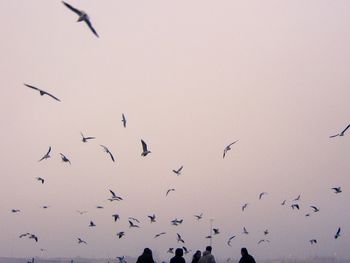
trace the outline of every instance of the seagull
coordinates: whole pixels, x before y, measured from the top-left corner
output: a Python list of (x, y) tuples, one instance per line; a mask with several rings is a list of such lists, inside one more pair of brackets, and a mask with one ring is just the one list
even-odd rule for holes
[(112, 201), (116, 200), (119, 201), (123, 200), (123, 198), (119, 196), (118, 196), (111, 190), (109, 190), (112, 195), (113, 196), (109, 199), (108, 200)]
[(113, 162), (115, 162), (115, 160), (112, 154), (106, 146), (102, 145), (100, 145), (104, 150), (105, 152), (109, 154)]
[(123, 237), (125, 234), (125, 232), (123, 231), (119, 232), (115, 235), (117, 235), (119, 239)]
[(29, 233), (26, 233), (22, 234), (18, 237), (21, 238), (25, 237), (31, 234)]
[(224, 148), (223, 157), (224, 159), (226, 155), (226, 154), (230, 149), (231, 151), (231, 146), (237, 142), (239, 141), (237, 140), (235, 141), (232, 143), (231, 143)]
[(202, 219), (203, 215), (203, 213), (199, 214), (201, 215), (195, 215), (193, 216), (197, 218), (197, 220), (198, 220)]
[(263, 196), (263, 195), (267, 195), (269, 193), (263, 192), (259, 194), (259, 200), (261, 200)]
[(243, 227), (243, 234), (247, 234), (248, 236), (249, 233), (245, 227)]
[(242, 211), (243, 211), (247, 208), (248, 204), (249, 203), (245, 203), (242, 207)]
[(162, 235), (166, 234), (166, 232), (162, 232), (157, 234), (153, 237), (156, 238)]
[(189, 253), (190, 252), (192, 251), (190, 250), (188, 250), (185, 246), (181, 247), (183, 248), (184, 252), (185, 255)]
[(186, 242), (182, 239), (181, 235), (177, 233), (177, 242), (181, 242), (184, 243)]
[(51, 146), (50, 146), (47, 152), (39, 161), (39, 162), (45, 159), (47, 159), (51, 157), (50, 154), (51, 150)]
[(125, 116), (123, 112), (122, 116), (122, 120), (121, 120), (123, 124), (123, 127), (126, 128), (127, 121)]
[(336, 240), (339, 236), (340, 237), (341, 228), (339, 227), (334, 237)]
[(171, 191), (175, 191), (175, 190), (173, 187), (172, 189), (168, 189), (166, 193), (166, 197)]
[(152, 152), (148, 150), (147, 145), (142, 139), (141, 140), (143, 151), (141, 154), (141, 156), (145, 157), (146, 156), (150, 153)]
[(68, 162), (70, 164), (72, 163), (70, 161), (64, 154), (60, 153), (62, 161), (64, 162)]
[(227, 244), (229, 246), (231, 246), (231, 243), (232, 239), (236, 238), (234, 237), (236, 236), (232, 236), (228, 239)]
[(309, 241), (311, 245), (316, 244), (317, 244), (317, 240), (315, 239), (311, 239), (313, 240), (309, 240)]
[(37, 243), (38, 241), (38, 237), (36, 235), (32, 234), (30, 234), (29, 239), (34, 239)]
[(314, 206), (310, 206), (314, 211), (315, 212), (319, 212), (319, 209), (318, 208)]
[(341, 187), (335, 187), (331, 189), (334, 190), (334, 193), (338, 194), (342, 192)]
[(36, 177), (36, 180), (40, 181), (43, 185), (45, 180), (44, 179), (40, 177)]
[(50, 206), (45, 205), (41, 207), (44, 209), (48, 209)]
[(294, 211), (295, 208), (299, 210), (300, 208), (298, 204), (292, 204), (291, 206)]
[(299, 196), (292, 201), (300, 201), (301, 195), (297, 195)]
[(286, 204), (286, 200), (282, 200), (284, 201), (280, 204), (284, 206)]
[(141, 222), (137, 219), (133, 217), (129, 217), (128, 219), (132, 220), (138, 223), (139, 223)]
[(215, 235), (220, 234), (219, 229), (220, 228), (213, 228), (214, 234)]
[(99, 205), (95, 207), (98, 209), (104, 209), (104, 207)]
[(129, 228), (135, 227), (133, 228), (139, 228), (139, 226), (135, 224), (131, 221), (129, 219), (128, 223), (129, 221)]
[(117, 214), (113, 214), (112, 217), (113, 217), (115, 222), (119, 219), (120, 219), (120, 216)]
[(175, 219), (171, 221), (171, 224), (176, 226), (180, 224), (182, 224), (183, 220), (184, 219), (178, 220), (179, 219)]
[(154, 213), (152, 216), (147, 216), (151, 219), (150, 220), (151, 223), (156, 222), (156, 217)]
[(79, 10), (75, 8), (69, 4), (63, 1), (61, 2), (68, 8), (79, 16), (78, 20), (76, 21), (79, 22), (84, 21), (88, 26), (92, 32), (93, 32), (96, 37), (100, 37), (99, 36), (93, 27), (90, 21), (90, 19), (88, 15), (84, 11), (80, 10)]
[(169, 253), (173, 254), (174, 253), (173, 249), (174, 251), (174, 248), (169, 248), (167, 251), (167, 253)]
[(119, 255), (117, 258), (119, 261), (119, 263), (126, 263), (125, 257), (123, 256), (120, 257)]
[(58, 101), (60, 101), (58, 98), (49, 93), (38, 88), (34, 86), (30, 85), (24, 83), (24, 85), (32, 89), (39, 91), (39, 92), (41, 96), (46, 95), (47, 95)]
[(82, 132), (80, 133), (82, 137), (82, 142), (84, 142), (85, 143), (89, 141), (87, 140), (95, 139), (95, 137), (85, 137)]
[(95, 227), (96, 226), (94, 222), (92, 221), (90, 221), (89, 227)]
[(269, 233), (268, 229), (264, 230), (264, 235), (268, 235)]
[(78, 238), (78, 244), (85, 244), (85, 245), (88, 243), (80, 238)]
[(310, 217), (310, 213), (307, 213), (306, 215), (305, 213), (305, 217)]
[(175, 174), (179, 176), (180, 175), (183, 168), (183, 166), (180, 167), (180, 168), (176, 170), (172, 170)]
[(344, 136), (344, 134), (350, 126), (350, 123), (344, 130), (337, 134), (329, 136), (329, 138), (333, 138), (339, 136)]
[(14, 213), (19, 213), (21, 211), (18, 209), (12, 209), (11, 212)]

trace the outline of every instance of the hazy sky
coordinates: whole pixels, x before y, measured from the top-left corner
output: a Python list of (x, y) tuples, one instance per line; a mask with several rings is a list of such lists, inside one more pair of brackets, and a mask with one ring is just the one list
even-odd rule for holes
[[(31, 1), (1, 0), (0, 21), (2, 32), (0, 46), (1, 94), (0, 101), (2, 137), (1, 143), (0, 234), (0, 256), (95, 257), (138, 256), (146, 246), (164, 261), (170, 259), (167, 248), (182, 246), (176, 242), (176, 233), (181, 234), (190, 250), (204, 249), (208, 242), (210, 217), (221, 233), (213, 239), (214, 255), (218, 258), (238, 258), (240, 247), (245, 246), (257, 258), (332, 256), (349, 259), (350, 231), (349, 208), (349, 163), (350, 134), (329, 140), (330, 135), (339, 132), (349, 124), (350, 73), (350, 1), (278, 1), (228, 1), (188, 0), (164, 1), (66, 0), (72, 5), (87, 12), (101, 38), (96, 38), (84, 23), (76, 23), (77, 16), (59, 1), (35, 0)], [(63, 102), (58, 102), (24, 86), (23, 82), (34, 85), (57, 96)], [(139, 229), (129, 229), (127, 217), (136, 217), (141, 221)], [(142, 158), (140, 138), (147, 142), (152, 153)], [(110, 202), (109, 188), (124, 198), (122, 202)], [(235, 140), (239, 140), (223, 160), (222, 155), (224, 147)], [(116, 158), (114, 164), (99, 145), (107, 145)], [(18, 235), (28, 232), (35, 234), (40, 238), (38, 243)], [(81, 142), (80, 132), (97, 138), (85, 144)], [(300, 211), (292, 210), (290, 206), (300, 193)], [(52, 149), (51, 159), (38, 162), (50, 145)], [(59, 152), (71, 159), (71, 166), (61, 162)], [(169, 225), (174, 218), (185, 219), (181, 226)], [(124, 112), (129, 125), (124, 129), (120, 120)], [(338, 227), (342, 227), (342, 236), (335, 241), (334, 235)], [(171, 170), (184, 166), (181, 176), (176, 176)], [(330, 188), (341, 186), (344, 192), (336, 195)], [(157, 215), (157, 222), (152, 225), (146, 215)], [(77, 245), (77, 236), (87, 241), (88, 245)], [(193, 215), (204, 213), (203, 219), (198, 223)], [(270, 243), (256, 245), (261, 238), (270, 239)], [(112, 215), (117, 212), (122, 219), (114, 223)], [(236, 235), (230, 248), (226, 243), (231, 235)], [(167, 234), (155, 240), (154, 235), (164, 230)], [(313, 213), (310, 204), (319, 207), (321, 212)], [(126, 233), (121, 240), (115, 236), (120, 230)], [(46, 179), (44, 185), (35, 180), (39, 176)], [(247, 210), (243, 213), (240, 206), (249, 202)], [(309, 239), (317, 239), (318, 244), (310, 246)], [(242, 235), (243, 225), (248, 229), (249, 235)], [(90, 220), (95, 221), (96, 228), (88, 227)], [(269, 192), (259, 201), (259, 192)], [(177, 189), (165, 197), (168, 188)], [(80, 215), (75, 210), (87, 210), (86, 214)], [(21, 213), (11, 213), (11, 209), (20, 209)], [(284, 199), (288, 200), (285, 206), (279, 205)], [(190, 262), (193, 251), (185, 258)], [(271, 233), (264, 238), (264, 229)], [(105, 209), (95, 209), (100, 204)]]

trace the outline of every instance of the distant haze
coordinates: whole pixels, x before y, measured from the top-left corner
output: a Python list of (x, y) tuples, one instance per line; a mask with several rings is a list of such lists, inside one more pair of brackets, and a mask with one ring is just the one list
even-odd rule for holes
[[(155, 257), (167, 261), (173, 256), (167, 252), (168, 248), (185, 246), (192, 251), (185, 257), (188, 263), (196, 250), (203, 250), (209, 243), (210, 223), (221, 232), (212, 238), (213, 254), (219, 259), (240, 258), (240, 247), (246, 246), (256, 259), (325, 257), (350, 258), (349, 177), (350, 130), (341, 137), (328, 138), (342, 131), (350, 122), (350, 2), (317, 0), (257, 1), (183, 1), (128, 1), (66, 0), (73, 6), (87, 12), (100, 38), (96, 38), (84, 22), (77, 23), (78, 16), (58, 1), (32, 1), (2, 0), (0, 6), (0, 20), (2, 27), (0, 46), (1, 95), (0, 100), (1, 123), (0, 256), (13, 257), (62, 257), (111, 258), (122, 256), (138, 257), (146, 246), (151, 248)], [(24, 82), (55, 95), (61, 102), (27, 87)], [(151, 153), (142, 158), (141, 138), (147, 143)], [(129, 228), (128, 217), (138, 218), (140, 228)], [(110, 188), (124, 200), (111, 202)], [(100, 145), (106, 145), (116, 159), (114, 163)], [(80, 133), (97, 138), (83, 144)], [(50, 146), (51, 158), (38, 162)], [(36, 234), (38, 242), (27, 237), (19, 238), (24, 233)], [(223, 159), (224, 147), (237, 140), (234, 144)], [(61, 161), (60, 152), (69, 158), (71, 165)], [(175, 227), (170, 221), (183, 219), (183, 223)], [(185, 244), (177, 242), (177, 232), (185, 239)], [(341, 237), (334, 239), (337, 228), (341, 226)], [(341, 187), (343, 193), (335, 194), (332, 187)], [(126, 129), (121, 122), (123, 112), (127, 120)], [(147, 216), (154, 214), (157, 222), (151, 223)], [(120, 240), (115, 234), (123, 230), (125, 234)], [(115, 223), (112, 214), (120, 214), (120, 219)], [(300, 204), (300, 210), (290, 208), (295, 203)], [(198, 221), (194, 216), (202, 213), (204, 217)], [(234, 235), (231, 246), (227, 246), (228, 239)], [(310, 239), (316, 239), (318, 244), (310, 245)], [(310, 206), (316, 206), (320, 211), (315, 213)], [(182, 166), (181, 175), (173, 173)], [(249, 204), (243, 213), (241, 208), (245, 203)], [(257, 245), (262, 238), (270, 241)], [(88, 244), (78, 244), (78, 237)], [(243, 234), (243, 226), (249, 231), (248, 235)], [(260, 192), (268, 193), (259, 200)], [(36, 177), (45, 178), (44, 185)], [(88, 227), (92, 220), (97, 227)], [(76, 210), (88, 212), (80, 215)], [(167, 233), (154, 239), (161, 232)], [(300, 195), (300, 201), (292, 201)]]

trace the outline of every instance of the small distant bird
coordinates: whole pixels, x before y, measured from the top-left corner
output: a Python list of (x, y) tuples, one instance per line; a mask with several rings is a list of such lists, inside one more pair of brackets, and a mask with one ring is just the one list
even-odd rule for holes
[(223, 157), (224, 159), (226, 155), (229, 150), (231, 150), (231, 146), (237, 142), (239, 141), (237, 140), (235, 141), (232, 143), (231, 143), (224, 148)]
[(180, 168), (176, 170), (172, 170), (175, 174), (179, 176), (180, 174), (181, 176), (181, 172), (183, 168), (183, 166), (180, 167)]
[(94, 222), (92, 221), (90, 221), (89, 227), (95, 227), (96, 226)]
[(51, 150), (51, 146), (50, 146), (47, 152), (39, 161), (39, 162), (45, 159), (47, 159), (51, 157), (50, 154)]
[(286, 204), (286, 200), (282, 200), (284, 201), (280, 204), (284, 206)]
[(153, 237), (156, 238), (157, 238), (162, 235), (166, 234), (166, 232), (162, 232), (157, 234)]
[(85, 245), (88, 243), (80, 238), (76, 238), (78, 239), (78, 244), (85, 244)]
[(185, 243), (185, 242), (182, 238), (180, 234), (177, 233), (177, 242), (179, 243), (180, 242)]
[(78, 20), (76, 21), (79, 22), (83, 21), (85, 22), (96, 37), (100, 37), (99, 36), (96, 31), (92, 25), (89, 17), (85, 11), (79, 10), (75, 8), (69, 4), (63, 1), (61, 2), (68, 8), (79, 16)]
[(22, 234), (18, 237), (21, 238), (25, 237), (31, 234), (29, 233), (26, 233)]
[(191, 250), (188, 250), (185, 246), (181, 247), (183, 248), (184, 252), (185, 255), (191, 252)]
[(258, 244), (260, 244), (264, 242), (271, 242), (267, 239), (262, 239), (258, 241)]
[(265, 192), (263, 192), (259, 194), (259, 200), (261, 200), (263, 196), (269, 194)]
[(171, 221), (171, 224), (176, 226), (180, 224), (182, 224), (183, 220), (184, 219), (178, 220), (179, 219), (175, 219)]
[(268, 229), (264, 230), (264, 235), (268, 235), (269, 233)]
[(11, 212), (14, 213), (19, 213), (21, 211), (18, 209), (12, 209)]
[(123, 124), (123, 127), (126, 128), (127, 121), (125, 116), (123, 112), (122, 116), (122, 120), (121, 120)]
[(98, 209), (104, 209), (104, 207), (99, 205), (95, 207)]
[(113, 162), (115, 162), (115, 160), (112, 154), (106, 146), (102, 145), (100, 145), (104, 150), (107, 154), (109, 154), (111, 159), (112, 159)]
[(131, 221), (129, 219), (128, 223), (129, 221), (129, 228), (139, 228), (139, 226), (135, 224)]
[(34, 239), (37, 243), (38, 241), (38, 237), (36, 235), (32, 234), (30, 234), (29, 239)]
[(51, 206), (44, 205), (42, 207), (43, 209), (47, 209)]
[(334, 193), (338, 194), (342, 192), (341, 187), (335, 187), (331, 189), (335, 192)]
[(300, 201), (301, 195), (297, 195), (299, 196), (292, 201)]
[(70, 161), (64, 154), (60, 153), (62, 161), (63, 162), (68, 162), (70, 164), (72, 163)]
[(245, 227), (243, 227), (243, 234), (247, 234), (248, 236), (249, 233)]
[(87, 213), (87, 211), (85, 211), (77, 210), (77, 212), (81, 215)]
[(119, 239), (123, 237), (125, 234), (125, 232), (123, 231), (119, 232), (115, 235), (117, 235)]
[(219, 228), (213, 228), (214, 234), (215, 235), (220, 234)]
[(141, 156), (145, 157), (146, 156), (150, 153), (152, 152), (150, 151), (149, 151), (146, 143), (141, 139), (142, 146), (143, 152), (142, 151)]
[(305, 217), (310, 217), (310, 213), (307, 213), (306, 215), (305, 213)]
[(40, 177), (36, 177), (36, 180), (40, 181), (43, 185), (45, 180), (44, 179)]
[(87, 140), (95, 139), (95, 137), (85, 137), (82, 132), (80, 133), (82, 137), (82, 142), (85, 143), (89, 141)]
[(23, 84), (26, 86), (32, 89), (39, 91), (39, 92), (41, 96), (46, 95), (47, 95), (58, 101), (60, 101), (58, 98), (49, 93), (34, 86), (26, 84)]
[(295, 208), (299, 210), (300, 208), (298, 204), (292, 204), (291, 206), (294, 211)]
[(128, 219), (132, 220), (138, 223), (139, 223), (141, 222), (137, 219), (133, 217), (129, 217)]
[(172, 189), (168, 189), (166, 193), (166, 197), (171, 191), (175, 191), (175, 190), (173, 187)]
[(150, 221), (151, 223), (156, 222), (156, 217), (154, 213), (153, 215), (149, 216), (151, 215), (148, 215), (148, 218), (150, 218)]
[(245, 203), (242, 207), (242, 211), (243, 211), (247, 208), (248, 204), (249, 203)]
[(119, 219), (120, 219), (120, 216), (117, 214), (113, 214), (112, 217), (113, 217), (115, 222)]
[(109, 190), (112, 195), (113, 196), (109, 199), (107, 200), (114, 201), (119, 201), (123, 200), (123, 198), (119, 196), (118, 196), (111, 190)]
[(329, 138), (333, 138), (339, 136), (344, 136), (344, 134), (350, 126), (350, 123), (344, 130), (337, 134), (329, 136)]
[(204, 238), (211, 239), (212, 239), (212, 236), (210, 235), (209, 235)]
[(340, 237), (341, 228), (339, 227), (334, 237), (336, 239)]
[(227, 244), (229, 246), (231, 246), (231, 242), (235, 237), (236, 236), (232, 236), (228, 239)]
[(174, 251), (174, 248), (169, 248), (167, 251), (167, 253), (169, 253), (173, 254), (174, 253), (173, 249)]
[(313, 206), (309, 206), (313, 209), (314, 212), (319, 212), (320, 211), (317, 207)]
[(195, 215), (193, 216), (197, 218), (197, 220), (198, 220), (202, 219), (203, 215), (203, 213), (199, 214), (201, 215)]
[(313, 245), (313, 244), (317, 244), (317, 240), (316, 239), (313, 239), (309, 240), (310, 244)]

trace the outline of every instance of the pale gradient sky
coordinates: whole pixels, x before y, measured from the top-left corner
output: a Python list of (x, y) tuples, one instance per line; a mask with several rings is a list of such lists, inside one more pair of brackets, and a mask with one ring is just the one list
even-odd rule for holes
[[(95, 257), (138, 256), (146, 246), (166, 261), (172, 256), (164, 252), (170, 247), (177, 247), (176, 233), (180, 233), (191, 250), (203, 249), (208, 243), (209, 219), (214, 217), (214, 227), (219, 227), (221, 234), (213, 239), (214, 255), (219, 258), (237, 258), (241, 247), (246, 246), (257, 259), (283, 257), (337, 256), (350, 259), (349, 180), (350, 133), (341, 138), (329, 139), (329, 135), (340, 131), (349, 123), (350, 73), (350, 1), (305, 1), (220, 1), (196, 0), (159, 1), (72, 0), (67, 2), (88, 13), (100, 37), (96, 38), (84, 23), (76, 23), (77, 16), (57, 1), (37, 0), (29, 1), (1, 0), (0, 21), (2, 28), (2, 38), (0, 42), (1, 97), (0, 102), (2, 133), (1, 147), (0, 230), (0, 256)], [(31, 84), (50, 92), (63, 101), (57, 102), (26, 87), (22, 83)], [(129, 229), (127, 219), (130, 215), (142, 220), (140, 229)], [(141, 158), (141, 137), (148, 143), (152, 154)], [(109, 203), (109, 188), (121, 195), (125, 201)], [(301, 194), (301, 211), (290, 210), (291, 200)], [(33, 232), (39, 237), (39, 242), (18, 238), (20, 233)], [(256, 245), (266, 227), (270, 231), (268, 244)], [(223, 161), (222, 154), (224, 146), (235, 140), (239, 140)], [(101, 149), (100, 144), (108, 146), (116, 158), (114, 164)], [(38, 161), (51, 145), (53, 158), (39, 163)], [(59, 152), (66, 154), (73, 161), (71, 166), (61, 163)], [(80, 132), (97, 139), (86, 144), (81, 143)], [(308, 218), (303, 215), (311, 211), (310, 205), (317, 205), (321, 210)], [(176, 217), (185, 219), (180, 227), (171, 226), (170, 221)], [(120, 121), (122, 112), (128, 117), (128, 127), (124, 129)], [(183, 173), (178, 178), (171, 170), (184, 165)], [(330, 189), (340, 185), (344, 192), (336, 196)], [(150, 224), (147, 215), (157, 214), (158, 223)], [(336, 241), (333, 236), (340, 225), (343, 235)], [(114, 223), (111, 215), (117, 212), (122, 217), (120, 222)], [(225, 244), (230, 235), (236, 235), (231, 248)], [(87, 246), (77, 245), (77, 236), (89, 242)], [(193, 215), (202, 212), (205, 217), (197, 223)], [(259, 202), (258, 194), (264, 191), (270, 193)], [(34, 179), (38, 176), (46, 178), (44, 186)], [(242, 214), (240, 206), (249, 202), (249, 208)], [(125, 230), (126, 236), (119, 240), (115, 234)], [(164, 231), (168, 233), (156, 240), (153, 235)], [(243, 225), (251, 232), (248, 236), (242, 235)], [(318, 239), (318, 245), (311, 246), (307, 240)], [(93, 229), (88, 227), (90, 219), (98, 225)], [(78, 215), (76, 209), (87, 210), (88, 214)], [(22, 212), (15, 215), (9, 211), (15, 207)], [(165, 198), (167, 188), (177, 189)], [(285, 207), (279, 205), (285, 198), (288, 202)], [(103, 205), (105, 209), (97, 210), (95, 205)], [(48, 210), (41, 209), (41, 205), (50, 205)], [(43, 255), (39, 248), (47, 249)]]

